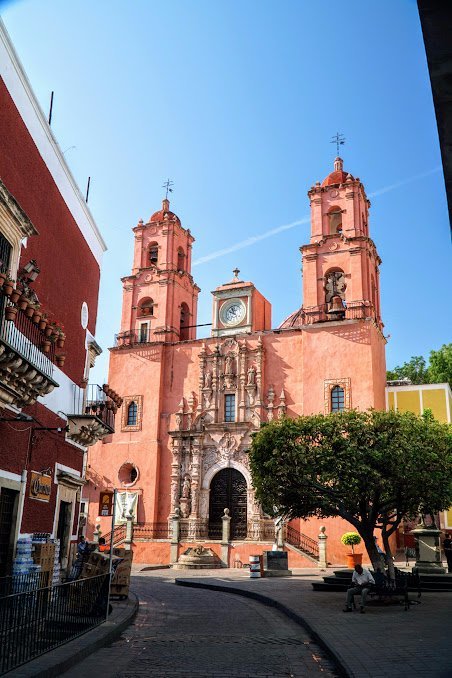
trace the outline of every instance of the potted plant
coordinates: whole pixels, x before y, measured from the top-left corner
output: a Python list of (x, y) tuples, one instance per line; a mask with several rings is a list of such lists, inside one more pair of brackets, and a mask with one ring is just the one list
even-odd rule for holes
[(66, 337), (63, 326), (60, 323), (58, 326), (57, 324), (58, 332), (57, 343), (57, 347), (61, 349), (64, 347)]
[(48, 338), (42, 340), (42, 349), (44, 353), (50, 353), (51, 343), (50, 339), (46, 339)]
[(41, 318), (42, 314), (41, 307), (39, 303), (37, 303), (33, 305), (34, 311), (32, 318), (32, 321), (36, 324), (38, 324)]
[(38, 326), (41, 331), (45, 331), (45, 330), (47, 326), (47, 315), (44, 313), (43, 313), (39, 321)]
[(12, 291), (10, 295), (10, 299), (12, 303), (16, 304), (18, 300), (19, 300), (21, 296), (21, 292), (20, 288), (16, 286)]
[(5, 273), (7, 272), (0, 271), (0, 287), (2, 287), (6, 279), (7, 274)]
[(10, 277), (9, 273), (7, 273), (3, 285), (3, 291), (5, 295), (9, 297), (12, 293), (14, 288), (14, 283), (15, 281)]
[(352, 550), (352, 553), (346, 553), (346, 559), (347, 567), (353, 570), (356, 564), (361, 564), (363, 555), (362, 553), (354, 553), (354, 546), (360, 544), (362, 540), (359, 534), (355, 532), (347, 532), (342, 535), (341, 540), (342, 544), (346, 546), (351, 546)]
[(18, 306), (21, 311), (27, 311), (30, 302), (28, 298), (24, 292), (22, 292), (18, 302)]
[(5, 319), (9, 321), (15, 321), (18, 312), (18, 308), (14, 306), (8, 305), (5, 309)]
[(58, 367), (62, 367), (64, 365), (66, 356), (65, 354), (56, 354), (55, 357), (56, 363)]
[(33, 316), (35, 311), (35, 305), (33, 302), (29, 302), (29, 304), (25, 311), (25, 313), (26, 317), (32, 319)]

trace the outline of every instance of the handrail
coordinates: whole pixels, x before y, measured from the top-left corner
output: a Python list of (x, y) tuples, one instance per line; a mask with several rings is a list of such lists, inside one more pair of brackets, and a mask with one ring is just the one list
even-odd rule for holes
[(285, 540), (290, 544), (314, 558), (319, 559), (319, 549), (318, 542), (310, 537), (300, 532), (291, 526), (286, 526), (286, 531)]

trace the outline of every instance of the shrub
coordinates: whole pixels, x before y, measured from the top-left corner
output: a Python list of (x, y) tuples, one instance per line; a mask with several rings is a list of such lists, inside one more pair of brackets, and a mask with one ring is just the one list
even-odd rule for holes
[(362, 540), (359, 534), (355, 532), (348, 532), (343, 534), (341, 538), (341, 542), (346, 546), (351, 546), (352, 550), (352, 553), (354, 553), (354, 545), (358, 545)]

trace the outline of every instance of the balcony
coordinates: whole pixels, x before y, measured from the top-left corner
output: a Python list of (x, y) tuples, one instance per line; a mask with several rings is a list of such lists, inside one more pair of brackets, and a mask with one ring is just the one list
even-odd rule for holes
[(102, 386), (90, 383), (84, 391), (74, 386), (74, 395), (72, 412), (68, 414), (68, 437), (75, 442), (83, 446), (91, 446), (106, 436), (114, 433), (115, 415), (118, 407), (122, 403), (122, 399), (114, 393), (106, 385)]
[[(25, 312), (17, 308), (0, 290), (0, 405), (11, 405), (17, 408), (21, 408), (32, 404), (41, 396), (48, 394), (58, 385), (53, 378), (53, 361), (55, 357), (55, 344), (49, 341), (44, 332), (26, 316)], [(8, 313), (15, 314), (13, 320), (7, 320)], [(14, 310), (8, 312), (9, 307)]]
[(145, 344), (155, 340), (152, 336), (155, 331), (145, 327), (140, 327), (136, 329), (120, 333), (115, 335), (115, 347), (132, 347), (141, 344)]
[(375, 316), (374, 309), (371, 303), (360, 300), (348, 302), (341, 312), (335, 313), (329, 308), (329, 304), (324, 304), (316, 306), (303, 308), (303, 315), (302, 324), (312, 324), (321, 322), (325, 322), (333, 320), (350, 320), (363, 319)]

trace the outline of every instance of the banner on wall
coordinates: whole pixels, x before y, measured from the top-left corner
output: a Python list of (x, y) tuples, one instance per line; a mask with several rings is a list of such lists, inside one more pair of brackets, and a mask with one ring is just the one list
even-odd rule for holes
[(135, 492), (121, 491), (117, 491), (115, 523), (124, 523), (126, 520), (126, 516), (132, 512), (133, 520), (136, 523), (137, 515), (138, 494)]

